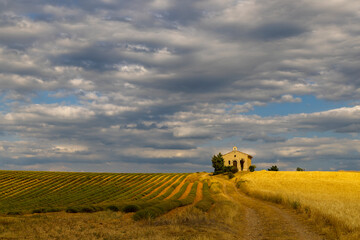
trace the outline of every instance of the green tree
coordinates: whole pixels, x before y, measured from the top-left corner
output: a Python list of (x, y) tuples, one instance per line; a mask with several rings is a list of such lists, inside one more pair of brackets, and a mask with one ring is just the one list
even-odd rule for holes
[(267, 170), (269, 171), (279, 171), (278, 167), (276, 165), (272, 166), (272, 167)]
[(297, 166), (296, 171), (305, 171), (305, 169), (298, 167)]
[(254, 172), (256, 167), (256, 165), (250, 165), (249, 167), (249, 171), (252, 172)]
[(215, 154), (212, 158), (212, 165), (214, 169), (214, 174), (218, 174), (223, 172), (224, 170), (224, 161), (223, 157), (221, 153), (220, 153), (216, 156)]

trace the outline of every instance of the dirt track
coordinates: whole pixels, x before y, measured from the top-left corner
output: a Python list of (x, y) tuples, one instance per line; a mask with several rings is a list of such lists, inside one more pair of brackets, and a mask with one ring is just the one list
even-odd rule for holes
[(254, 240), (258, 240), (262, 239), (273, 240), (273, 239), (280, 240), (284, 239), (289, 240), (297, 239), (306, 240), (319, 240), (324, 238), (316, 233), (312, 227), (307, 223), (305, 219), (297, 214), (292, 210), (283, 208), (279, 205), (256, 199), (247, 196), (238, 190), (232, 182), (224, 180), (220, 180), (223, 185), (224, 196), (235, 205), (237, 205), (238, 211), (242, 213), (237, 223), (233, 223), (232, 230), (238, 229), (239, 239)]

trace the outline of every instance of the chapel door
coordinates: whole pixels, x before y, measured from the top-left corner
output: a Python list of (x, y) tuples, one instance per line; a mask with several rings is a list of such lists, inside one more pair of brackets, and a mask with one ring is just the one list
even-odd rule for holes
[(241, 160), (240, 163), (241, 167), (241, 171), (243, 171), (244, 165), (244, 160)]

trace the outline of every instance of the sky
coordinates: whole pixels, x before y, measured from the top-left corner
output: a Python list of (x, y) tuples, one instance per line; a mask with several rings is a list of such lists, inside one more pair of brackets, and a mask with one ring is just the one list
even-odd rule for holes
[(282, 170), (294, 170), (299, 167), (312, 171), (360, 170), (360, 0), (330, 0), (324, 1), (302, 0), (293, 1), (283, 0), (264, 1), (256, 0), (135, 0), (131, 1), (101, 0), (72, 1), (66, 0), (42, 0), (24, 1), (0, 0), (0, 169), (22, 170), (117, 172), (181, 172), (212, 171), (211, 158), (214, 154), (231, 152), (233, 146), (252, 156), (257, 171), (276, 165)]

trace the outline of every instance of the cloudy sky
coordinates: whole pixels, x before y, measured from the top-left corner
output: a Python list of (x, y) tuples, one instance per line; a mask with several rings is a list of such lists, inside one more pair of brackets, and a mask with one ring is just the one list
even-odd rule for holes
[(355, 0), (330, 0), (324, 1), (302, 0), (293, 1), (281, 0), (266, 1), (254, 0), (185, 0), (181, 1), (165, 0), (83, 0), (41, 0), (27, 1), (0, 0), (0, 169), (26, 170), (126, 172), (180, 172), (211, 171), (211, 156), (219, 152), (226, 153), (235, 145), (242, 151), (251, 154), (257, 169), (265, 169), (275, 164), (282, 170), (294, 170), (297, 166), (309, 170), (360, 170), (360, 2)]

